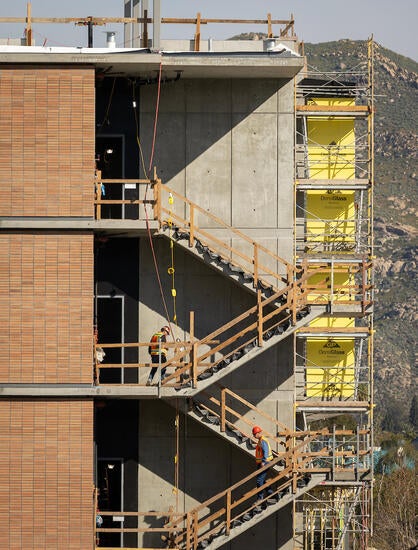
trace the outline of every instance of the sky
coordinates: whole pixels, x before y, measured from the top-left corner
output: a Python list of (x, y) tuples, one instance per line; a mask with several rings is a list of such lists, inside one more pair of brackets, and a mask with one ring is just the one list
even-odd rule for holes
[[(336, 0), (161, 0), (161, 17), (195, 17), (198, 11), (203, 18), (265, 19), (270, 12), (273, 19), (289, 19), (292, 13), (295, 19), (295, 31), (300, 41), (317, 43), (342, 39), (364, 40), (372, 36), (380, 45), (418, 61), (418, 0), (352, 0), (345, 2)], [(97, 17), (123, 17), (124, 0), (32, 0), (32, 17), (86, 17), (90, 15)], [(36, 45), (61, 46), (87, 46), (87, 29), (70, 24), (35, 24), (33, 29)], [(214, 25), (202, 26), (202, 39), (210, 38), (223, 39), (242, 32), (266, 32), (266, 27), (259, 25)], [(0, 17), (26, 17), (27, 0), (0, 0)], [(116, 31), (116, 45), (123, 46), (123, 25), (110, 24), (105, 27), (94, 27), (94, 46), (101, 47), (105, 45), (105, 31)], [(195, 27), (191, 25), (162, 25), (161, 38), (192, 38)], [(0, 23), (0, 38), (17, 38), (23, 35), (24, 24), (12, 24)], [(150, 7), (154, 1), (149, 0)]]

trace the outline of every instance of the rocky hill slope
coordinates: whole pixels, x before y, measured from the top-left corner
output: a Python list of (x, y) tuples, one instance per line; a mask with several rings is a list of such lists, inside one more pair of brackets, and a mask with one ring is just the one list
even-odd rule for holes
[[(375, 43), (374, 67), (375, 119), (375, 172), (374, 213), (376, 272), (375, 282), (376, 290), (375, 325), (376, 331), (374, 359), (375, 377), (376, 427), (394, 431), (411, 430), (411, 405), (414, 395), (417, 396), (417, 341), (418, 337), (416, 288), (417, 284), (417, 218), (418, 176), (417, 153), (418, 103), (418, 63), (383, 47)], [(367, 41), (340, 40), (333, 42), (315, 44), (305, 43), (304, 48), (308, 65), (321, 71), (349, 71), (367, 62)], [(267, 36), (260, 33), (246, 33), (232, 38), (259, 40)]]
[[(413, 397), (416, 393), (416, 347), (418, 334), (416, 289), (417, 283), (417, 198), (418, 194), (417, 185), (418, 172), (417, 159), (418, 97), (418, 63), (384, 48), (377, 44), (375, 48), (374, 71), (376, 112), (375, 119), (375, 198), (374, 205), (375, 217), (376, 291), (375, 326), (376, 330), (375, 347), (375, 397), (378, 426), (396, 431), (408, 428), (410, 408)], [(367, 58), (367, 43), (359, 41), (342, 40), (337, 42), (304, 45), (309, 65), (328, 71), (339, 70), (355, 67)]]

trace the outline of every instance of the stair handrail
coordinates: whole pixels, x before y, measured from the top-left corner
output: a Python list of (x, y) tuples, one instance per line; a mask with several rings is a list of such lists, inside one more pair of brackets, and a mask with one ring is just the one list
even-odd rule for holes
[[(301, 276), (268, 298), (262, 299), (258, 289), (257, 304), (201, 339), (190, 343), (185, 343), (185, 349), (176, 354), (173, 358), (164, 363), (164, 367), (177, 366), (176, 371), (165, 378), (161, 385), (167, 387), (171, 384), (178, 385), (177, 380), (182, 376), (189, 376), (194, 387), (197, 387), (198, 376), (218, 365), (223, 361), (229, 361), (238, 354), (242, 354), (247, 348), (264, 346), (264, 338), (268, 338), (275, 331), (280, 331), (286, 323), (294, 326), (297, 321), (297, 316), (303, 309), (317, 305), (343, 304), (353, 305), (357, 302), (347, 292), (354, 286), (357, 290), (358, 285), (336, 285), (327, 273), (323, 273), (323, 279), (313, 284), (309, 284), (309, 279), (313, 274), (308, 265), (307, 271), (303, 268)], [(112, 367), (128, 368), (148, 365), (144, 363), (106, 364), (102, 366), (96, 362), (95, 370)], [(146, 347), (150, 343), (115, 344), (102, 344), (103, 347), (139, 346)], [(361, 293), (361, 302), (363, 313), (372, 302)], [(240, 329), (239, 325), (246, 320), (246, 326)], [(199, 351), (200, 346), (205, 346), (207, 350)], [(263, 311), (270, 306), (271, 310), (267, 312)], [(232, 330), (236, 330), (232, 335), (227, 332)], [(217, 338), (225, 333), (226, 338)], [(323, 288), (326, 292), (317, 294)], [(96, 350), (101, 344), (96, 344)], [(341, 299), (347, 295), (348, 299)], [(252, 322), (248, 322), (252, 315)], [(281, 305), (276, 305), (282, 300)]]
[[(154, 193), (154, 216), (159, 222), (161, 227), (165, 225), (172, 227), (174, 220), (181, 224), (183, 229), (189, 231), (189, 245), (193, 247), (197, 233), (221, 248), (223, 253), (228, 252), (232, 257), (225, 257), (226, 261), (231, 261), (234, 255), (234, 265), (241, 268), (247, 273), (251, 270), (254, 281), (254, 286), (257, 286), (261, 272), (274, 278), (279, 283), (289, 283), (289, 274), (296, 270), (294, 265), (254, 240), (238, 229), (231, 226), (221, 219), (166, 185), (158, 177), (153, 185)], [(230, 246), (197, 225), (194, 218), (197, 211), (222, 228), (227, 230), (234, 236), (250, 245), (253, 250), (253, 257), (249, 256), (238, 249)], [(178, 214), (174, 213), (172, 208), (163, 207), (162, 201), (163, 193), (167, 193), (169, 197), (178, 198), (184, 206), (188, 206), (190, 213), (189, 219), (184, 218)], [(284, 266), (286, 275), (274, 272), (267, 266), (260, 262), (260, 252), (266, 254), (268, 258)], [(280, 287), (276, 284), (272, 286), (276, 290)], [(245, 265), (241, 265), (240, 261), (244, 261)]]
[[(283, 313), (283, 317), (275, 322), (267, 328), (261, 328), (261, 332), (264, 336), (268, 331), (278, 327), (291, 319), (291, 313), (287, 311), (290, 301), (286, 296), (286, 302), (282, 305), (273, 309), (273, 311), (263, 315), (262, 309), (267, 305), (271, 304), (292, 287), (286, 287), (286, 288), (261, 302), (261, 307), (258, 305), (254, 306), (227, 323), (223, 325), (202, 339), (194, 343), (194, 350), (191, 361), (185, 364), (185, 366), (174, 373), (165, 378), (162, 385), (166, 385), (175, 378), (176, 375), (187, 374), (191, 371), (191, 375), (193, 379), (193, 384), (196, 385), (198, 375), (231, 357), (249, 345), (262, 347), (263, 343), (262, 338), (259, 342), (259, 326)], [(208, 350), (198, 354), (198, 346), (208, 346), (210, 342), (216, 341), (219, 335), (226, 332), (251, 316), (256, 315), (257, 319), (231, 336), (212, 347)], [(208, 364), (203, 362), (210, 356), (220, 352), (239, 339), (245, 337), (246, 333), (253, 332), (249, 340), (241, 341), (238, 347), (215, 359)], [(205, 367), (202, 372), (198, 372), (199, 367)]]
[[(304, 275), (268, 298), (261, 300), (259, 290), (257, 304), (203, 338), (192, 342), (184, 342), (184, 350), (180, 351), (166, 362), (162, 364), (164, 367), (175, 366), (176, 370), (162, 381), (162, 386), (176, 385), (179, 378), (183, 376), (189, 376), (196, 387), (198, 375), (239, 353), (247, 347), (264, 346), (264, 340), (272, 331), (281, 329), (284, 324), (290, 325), (295, 324), (297, 315), (307, 304), (307, 296), (304, 287), (307, 275)], [(99, 384), (98, 374), (102, 368), (131, 368), (146, 367), (150, 364), (137, 362), (118, 364), (99, 364), (97, 351), (100, 347), (105, 348), (123, 348), (148, 347), (149, 342), (131, 343), (100, 343), (94, 342), (96, 380)], [(237, 326), (251, 316), (255, 316), (253, 322), (226, 339), (218, 343), (217, 337)], [(237, 346), (207, 363), (205, 360), (214, 354), (220, 352), (241, 338)], [(208, 351), (199, 352), (199, 346), (211, 347)], [(166, 347), (178, 347), (178, 343), (168, 343)], [(265, 313), (263, 309), (271, 305), (272, 310)], [(241, 340), (247, 333), (251, 333), (249, 339)], [(284, 302), (279, 307), (277, 303), (281, 298)], [(315, 305), (313, 300), (309, 306)]]
[[(253, 472), (230, 487), (222, 491), (184, 514), (183, 518), (169, 524), (170, 529), (186, 524), (186, 528), (174, 538), (176, 544), (186, 542), (186, 549), (196, 549), (199, 542), (204, 538), (211, 536), (224, 528), (228, 535), (231, 528), (231, 523), (249, 513), (258, 505), (266, 504), (267, 498), (254, 501), (260, 491), (257, 487), (245, 493), (236, 500), (232, 500), (232, 492), (244, 486), (262, 472), (270, 470), (270, 478), (263, 486), (263, 490), (271, 488), (273, 492), (269, 497), (278, 497), (282, 491), (290, 487), (294, 495), (297, 491), (297, 480), (306, 475), (305, 466), (312, 459), (304, 457), (298, 452), (309, 443), (311, 438), (305, 437), (303, 441), (295, 444), (296, 433), (291, 435), (291, 444), (288, 451), (275, 458), (265, 466)], [(216, 502), (225, 499), (225, 505), (221, 502), (219, 511), (209, 512), (208, 516), (199, 521), (198, 515)], [(203, 535), (199, 535), (199, 529), (204, 528), (214, 521), (220, 522)], [(251, 505), (234, 515), (234, 510), (251, 499)], [(286, 464), (280, 472), (271, 469), (282, 461)], [(282, 480), (282, 483), (274, 489), (272, 486)], [(303, 468), (302, 472), (298, 472), (298, 468)], [(325, 454), (329, 449), (325, 448)]]
[(139, 215), (141, 211), (139, 205), (155, 204), (155, 199), (140, 198), (120, 199), (113, 199), (105, 198), (104, 193), (107, 185), (111, 186), (128, 184), (146, 188), (155, 185), (155, 173), (153, 179), (141, 178), (143, 179), (121, 178), (102, 178), (102, 171), (97, 169), (96, 168), (94, 178), (94, 195), (95, 217), (96, 220), (102, 220), (102, 206), (108, 206), (115, 205), (124, 206), (122, 205), (130, 206), (134, 205), (138, 206), (138, 219), (146, 220), (146, 215), (145, 210), (142, 219)]
[(251, 430), (247, 433), (226, 418), (227, 411), (233, 416), (240, 420), (252, 429), (254, 422), (251, 422), (226, 404), (226, 394), (243, 404), (256, 413), (275, 425), (277, 428), (276, 433), (274, 434), (263, 428), (263, 432), (270, 440), (274, 441), (279, 445), (284, 445), (284, 441), (276, 436), (280, 432), (282, 436), (291, 432), (288, 426), (269, 415), (251, 403), (228, 388), (217, 383), (213, 385), (218, 388), (221, 394), (220, 399), (215, 397), (206, 390), (202, 390), (201, 394), (207, 396), (208, 400), (219, 408), (219, 412), (215, 411), (200, 401), (195, 400), (198, 406), (206, 408), (210, 412), (218, 417), (220, 422), (220, 428), (221, 432), (225, 432), (227, 426), (233, 427), (239, 430), (242, 434), (250, 439), (256, 444), (257, 439), (252, 436)]

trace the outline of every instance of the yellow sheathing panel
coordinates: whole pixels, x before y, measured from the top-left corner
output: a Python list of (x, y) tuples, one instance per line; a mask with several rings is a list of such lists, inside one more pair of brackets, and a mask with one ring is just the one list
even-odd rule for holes
[(354, 395), (354, 386), (355, 378), (354, 374), (355, 356), (355, 343), (354, 339), (331, 338), (327, 339), (307, 338), (306, 349), (306, 396), (326, 400), (337, 399), (351, 397)]
[(309, 327), (331, 328), (350, 328), (355, 326), (355, 318), (335, 317), (321, 317), (313, 320), (309, 325)]
[(355, 191), (319, 191), (315, 190), (306, 192), (306, 239), (307, 247), (319, 251), (338, 251), (351, 250), (355, 242)]
[[(355, 175), (355, 152), (354, 117), (348, 117), (340, 118), (319, 116), (307, 117), (308, 156), (310, 173), (310, 179), (353, 179)], [(354, 105), (354, 100), (322, 98), (320, 99), (313, 99), (310, 103), (329, 106), (347, 106)]]

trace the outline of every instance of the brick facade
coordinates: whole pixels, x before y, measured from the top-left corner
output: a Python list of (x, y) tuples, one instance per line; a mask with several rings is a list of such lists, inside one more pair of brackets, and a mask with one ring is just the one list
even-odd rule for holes
[(3, 64), (0, 76), (0, 216), (62, 216), (93, 217), (93, 186), (95, 139), (95, 97), (93, 68), (21, 66), (15, 68)]
[(0, 237), (0, 343), (2, 352), (0, 356), (0, 383), (91, 383), (93, 364), (93, 234), (65, 233), (61, 234), (39, 233), (10, 234), (2, 233)]
[(93, 401), (69, 400), (30, 400), (18, 401), (0, 400), (0, 512), (2, 527), (0, 531), (0, 548), (11, 550), (61, 550), (78, 550), (93, 548)]

